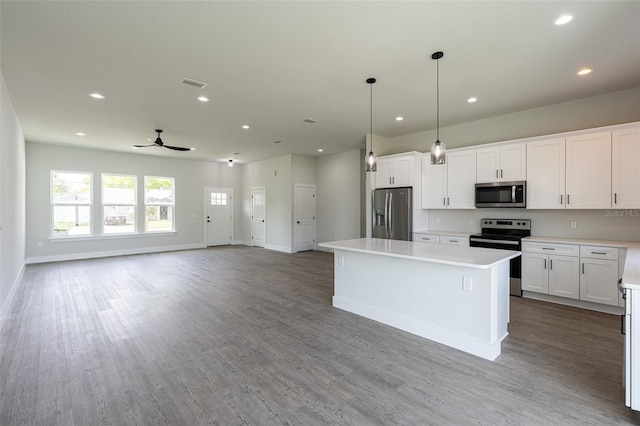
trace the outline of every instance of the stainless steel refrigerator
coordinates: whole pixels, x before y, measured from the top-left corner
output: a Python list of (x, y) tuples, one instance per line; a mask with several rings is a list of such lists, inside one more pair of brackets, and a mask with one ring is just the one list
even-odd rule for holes
[(379, 189), (373, 190), (373, 198), (372, 202), (373, 210), (373, 221), (372, 238), (379, 238), (412, 241), (412, 187), (404, 187), (402, 188)]

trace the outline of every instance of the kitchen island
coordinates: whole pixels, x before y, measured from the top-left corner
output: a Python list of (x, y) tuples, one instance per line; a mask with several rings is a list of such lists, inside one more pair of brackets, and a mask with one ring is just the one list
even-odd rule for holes
[(321, 247), (333, 249), (335, 270), (333, 306), (475, 355), (493, 361), (501, 352), (501, 342), (508, 335), (507, 326), (509, 319), (509, 260), (519, 255), (518, 251), (497, 250), (453, 245), (436, 245), (405, 241), (367, 238), (321, 243)]

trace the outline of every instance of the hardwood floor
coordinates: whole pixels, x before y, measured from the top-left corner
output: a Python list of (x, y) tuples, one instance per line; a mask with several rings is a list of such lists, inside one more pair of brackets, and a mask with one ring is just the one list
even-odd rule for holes
[(594, 425), (637, 424), (637, 418), (625, 407), (621, 376), (623, 343), (619, 317), (526, 299), (512, 298), (510, 334), (503, 344), (503, 354), (493, 363), (331, 307), (334, 255), (318, 252), (287, 254), (239, 245), (219, 248), (34, 265), (28, 266), (0, 335), (0, 425), (134, 425), (138, 424), (207, 425), (392, 425), (508, 424), (529, 425)]

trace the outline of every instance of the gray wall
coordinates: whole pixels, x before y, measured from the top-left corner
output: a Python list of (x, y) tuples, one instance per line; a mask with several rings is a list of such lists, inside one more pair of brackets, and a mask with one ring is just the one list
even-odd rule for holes
[[(241, 167), (229, 167), (225, 164), (134, 154), (100, 151), (33, 143), (26, 143), (27, 171), (27, 220), (26, 249), (29, 262), (71, 259), (86, 257), (146, 252), (199, 247), (204, 247), (204, 187), (229, 187), (235, 189), (234, 212), (237, 218), (241, 214), (240, 183)], [(53, 240), (49, 239), (50, 209), (50, 170), (59, 170), (93, 172), (94, 182), (94, 221), (101, 222), (99, 181), (101, 172), (174, 177), (176, 188), (175, 222), (176, 232), (172, 234), (117, 236), (71, 240)], [(234, 221), (234, 239), (241, 234), (241, 221)]]
[(24, 268), (25, 260), (25, 179), (26, 171), (24, 138), (13, 107), (5, 82), (4, 77), (0, 73), (0, 189), (1, 193), (0, 202), (0, 327), (5, 317), (13, 294), (17, 286), (17, 282)]

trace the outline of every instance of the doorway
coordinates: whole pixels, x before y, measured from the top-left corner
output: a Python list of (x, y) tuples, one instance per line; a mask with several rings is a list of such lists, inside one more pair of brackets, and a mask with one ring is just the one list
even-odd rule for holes
[(206, 246), (228, 245), (232, 243), (233, 239), (233, 188), (205, 188), (205, 240)]
[(252, 213), (251, 220), (251, 245), (253, 246), (264, 247), (266, 238), (266, 187), (262, 186), (263, 187), (252, 187), (251, 190)]
[(296, 184), (294, 188), (294, 252), (311, 250), (315, 249), (316, 243), (316, 186), (312, 185)]

